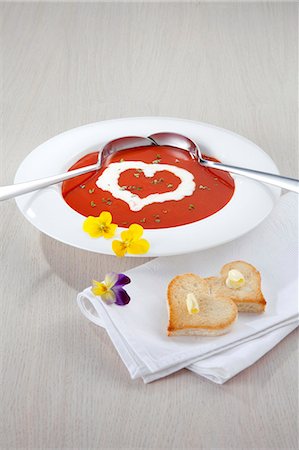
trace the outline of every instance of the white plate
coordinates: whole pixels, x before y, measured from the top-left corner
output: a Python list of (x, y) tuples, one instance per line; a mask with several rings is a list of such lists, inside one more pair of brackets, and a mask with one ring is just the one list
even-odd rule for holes
[[(21, 164), (15, 176), (15, 183), (36, 179), (64, 172), (81, 157), (99, 148), (108, 141), (122, 136), (135, 135), (145, 136), (160, 131), (172, 131), (186, 135), (198, 143), (205, 154), (215, 157), (228, 164), (260, 170), (277, 174), (278, 170), (271, 158), (252, 142), (234, 133), (205, 123), (171, 118), (155, 117), (143, 117), (112, 120), (89, 124), (60, 134), (42, 144), (30, 153)], [(235, 191), (233, 197), (225, 207), (212, 216), (194, 223), (172, 228), (153, 230), (145, 230), (144, 236), (151, 244), (150, 251), (144, 256), (161, 256), (188, 253), (216, 246), (234, 239), (254, 228), (269, 214), (280, 194), (280, 189), (268, 186), (240, 176), (233, 176), (235, 183)], [(61, 194), (61, 184), (18, 197), (16, 202), (23, 215), (40, 231), (62, 242), (82, 249), (105, 254), (114, 254), (111, 248), (111, 240), (93, 239), (82, 231), (83, 216), (71, 209), (64, 201)]]

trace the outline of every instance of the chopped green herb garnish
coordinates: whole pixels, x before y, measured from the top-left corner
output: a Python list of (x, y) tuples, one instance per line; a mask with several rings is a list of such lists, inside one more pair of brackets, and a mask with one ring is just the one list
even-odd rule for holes
[(85, 187), (84, 183), (83, 185), (80, 185), (81, 190), (82, 189), (86, 188)]
[(162, 178), (158, 178), (160, 179), (154, 179), (151, 183), (156, 185), (157, 184), (164, 182), (164, 179)]
[(97, 204), (93, 201), (90, 202), (91, 207), (95, 207), (96, 205)]
[(112, 203), (111, 199), (102, 198), (102, 200), (101, 198), (102, 202), (108, 204), (106, 205), (111, 205)]
[(89, 192), (91, 194), (95, 191), (94, 187), (93, 189), (89, 189), (88, 193)]
[(190, 210), (194, 210), (195, 208), (194, 204), (190, 204), (188, 208)]

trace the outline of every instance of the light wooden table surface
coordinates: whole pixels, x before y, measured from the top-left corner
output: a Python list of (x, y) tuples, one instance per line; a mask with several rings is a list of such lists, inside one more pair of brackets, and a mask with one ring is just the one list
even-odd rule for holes
[[(148, 115), (164, 115), (204, 121), (233, 130), (256, 142), (274, 159), (282, 173), (288, 176), (296, 176), (297, 143), (297, 7), (295, 3), (109, 3), (2, 3), (1, 53), (2, 75), (1, 184), (11, 183), (18, 166), (27, 154), (39, 144), (60, 132), (87, 123), (109, 118)], [(92, 254), (64, 245), (41, 234), (22, 217), (13, 200), (0, 204), (1, 237), (1, 449), (51, 449), (150, 449), (231, 449), (295, 449), (297, 445), (298, 393), (298, 361), (297, 332), (293, 333), (257, 363), (223, 386), (216, 385), (185, 370), (149, 385), (130, 380), (127, 372), (105, 332), (87, 322), (75, 304), (76, 293), (88, 285), (95, 272), (98, 277), (111, 270), (124, 271), (149, 259), (122, 259)]]

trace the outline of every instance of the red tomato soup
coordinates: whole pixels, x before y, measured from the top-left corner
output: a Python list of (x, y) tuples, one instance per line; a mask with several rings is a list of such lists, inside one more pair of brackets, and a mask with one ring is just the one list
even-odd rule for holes
[[(203, 167), (186, 151), (172, 147), (161, 147), (153, 146), (124, 150), (109, 157), (104, 166), (98, 171), (83, 175), (63, 182), (62, 189), (63, 198), (70, 207), (84, 216), (99, 216), (102, 211), (111, 211), (113, 222), (126, 229), (132, 223), (140, 224), (146, 229), (156, 229), (172, 227), (183, 225), (198, 221), (214, 214), (225, 206), (233, 196), (235, 186), (232, 177), (226, 172)], [(151, 164), (150, 168), (160, 169), (154, 173), (149, 173), (133, 166), (125, 170), (122, 168), (114, 178), (121, 195), (124, 190), (127, 197), (144, 199), (152, 194), (174, 193), (169, 196), (176, 196), (175, 192), (181, 183), (187, 186), (182, 173), (189, 177), (188, 195), (178, 200), (167, 199), (161, 203), (156, 201), (145, 206), (139, 205), (140, 210), (132, 210), (127, 202), (120, 198), (115, 198), (109, 190), (100, 188), (97, 184), (99, 177), (109, 168), (115, 163), (114, 167), (121, 167), (122, 162), (136, 161)], [(96, 163), (99, 154), (95, 152), (83, 157), (72, 166), (70, 170)], [(162, 165), (169, 165), (186, 170), (173, 173), (169, 167), (164, 170)], [(205, 156), (206, 159), (217, 160)]]

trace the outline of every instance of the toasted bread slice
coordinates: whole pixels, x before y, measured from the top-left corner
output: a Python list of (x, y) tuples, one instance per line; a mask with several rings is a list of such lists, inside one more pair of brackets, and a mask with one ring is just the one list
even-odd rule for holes
[[(168, 287), (167, 298), (168, 296), (169, 317), (168, 336), (179, 335), (195, 335), (214, 336), (227, 333), (236, 319), (238, 313), (237, 308), (234, 302), (226, 299), (214, 298), (210, 291), (209, 284), (205, 279), (197, 275), (189, 273), (177, 276), (171, 281)], [(199, 313), (195, 314), (189, 314), (186, 303), (187, 293), (193, 293), (198, 303), (199, 309)]]
[[(260, 274), (255, 267), (250, 264), (243, 261), (233, 261), (223, 266), (221, 270), (221, 277), (211, 277), (206, 279), (209, 285), (211, 295), (219, 298), (223, 298), (233, 300), (237, 306), (239, 312), (252, 312), (257, 313), (265, 311), (266, 302), (261, 290), (261, 278)], [(236, 269), (242, 273), (245, 279), (245, 283), (242, 287), (233, 289), (226, 286), (226, 281), (228, 274), (231, 269)]]

